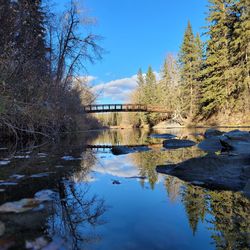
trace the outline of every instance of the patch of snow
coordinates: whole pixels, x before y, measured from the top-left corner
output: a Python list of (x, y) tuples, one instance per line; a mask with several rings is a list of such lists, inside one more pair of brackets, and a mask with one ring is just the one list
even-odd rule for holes
[(0, 166), (4, 166), (9, 164), (10, 162), (10, 160), (1, 160), (0, 162)]

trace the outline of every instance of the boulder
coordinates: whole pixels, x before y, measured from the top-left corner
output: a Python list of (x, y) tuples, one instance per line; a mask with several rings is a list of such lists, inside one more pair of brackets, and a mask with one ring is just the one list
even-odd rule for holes
[(206, 130), (204, 134), (205, 139), (206, 138), (210, 138), (215, 136), (219, 136), (223, 134), (224, 132), (211, 128), (210, 128)]
[(198, 147), (202, 150), (206, 152), (214, 153), (215, 152), (220, 151), (224, 148), (223, 147), (221, 143), (220, 140), (223, 140), (222, 136), (213, 136), (215, 137), (211, 137), (202, 141), (198, 144)]
[(195, 183), (199, 183), (200, 186), (204, 186), (209, 188), (213, 188), (239, 191), (244, 189), (250, 177), (250, 157), (242, 158), (238, 156), (212, 155), (206, 155), (208, 156), (190, 159), (181, 163), (175, 165), (157, 166), (157, 172), (175, 176), (185, 181)]
[(250, 133), (247, 131), (234, 130), (226, 133), (224, 133), (224, 136), (228, 138), (228, 139), (235, 140), (250, 140)]
[(194, 141), (188, 140), (171, 139), (170, 139), (168, 140), (163, 141), (163, 146), (168, 149), (174, 149), (187, 147), (191, 147), (197, 144)]

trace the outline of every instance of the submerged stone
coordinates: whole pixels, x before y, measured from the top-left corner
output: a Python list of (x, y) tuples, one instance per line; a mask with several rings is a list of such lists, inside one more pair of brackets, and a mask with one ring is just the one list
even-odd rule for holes
[(176, 135), (168, 134), (151, 134), (150, 137), (152, 138), (167, 139), (172, 139), (176, 137)]
[(181, 140), (175, 139), (170, 139), (168, 140), (163, 141), (163, 146), (168, 149), (174, 149), (187, 147), (191, 147), (197, 144), (193, 141), (189, 140), (183, 140), (179, 139)]

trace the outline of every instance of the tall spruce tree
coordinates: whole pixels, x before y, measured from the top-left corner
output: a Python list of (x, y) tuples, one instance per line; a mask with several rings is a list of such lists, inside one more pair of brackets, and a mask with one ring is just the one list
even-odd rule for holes
[(232, 78), (234, 82), (234, 87), (232, 91), (236, 100), (235, 104), (238, 110), (242, 112), (246, 111), (250, 111), (250, 98), (249, 100), (250, 92), (250, 30), (250, 18), (249, 20), (250, 12), (250, 2), (246, 0), (241, 0), (239, 1), (235, 1), (234, 5), (231, 8), (231, 13), (234, 17), (234, 23), (232, 35), (230, 43), (230, 61), (231, 65), (230, 69)]
[(230, 66), (230, 59), (229, 46), (232, 23), (232, 19), (230, 15), (229, 8), (232, 4), (234, 0), (209, 0), (209, 13), (207, 19), (208, 23), (209, 22), (207, 35), (209, 35), (209, 39), (207, 43), (206, 58), (205, 65), (204, 69), (202, 73), (204, 79), (203, 81), (203, 85), (201, 105), (205, 115), (209, 116), (215, 113), (219, 110), (225, 109), (229, 110), (229, 97), (232, 91), (230, 85), (233, 84), (227, 71)]
[[(157, 88), (158, 90), (158, 84), (156, 80), (156, 76), (151, 66), (149, 66), (145, 78), (145, 98), (144, 100), (146, 105), (155, 105), (159, 103), (159, 98), (157, 94), (158, 93)], [(157, 121), (159, 117), (159, 114), (153, 113), (147, 113), (146, 116), (146, 120), (147, 124), (152, 125), (154, 125)]]
[(143, 103), (144, 96), (143, 89), (144, 91), (145, 81), (141, 68), (138, 70), (137, 77), (138, 93), (138, 101), (139, 103)]
[(189, 21), (185, 32), (183, 42), (180, 51), (179, 56), (180, 68), (181, 80), (182, 98), (182, 102), (183, 112), (187, 114), (191, 119), (195, 116), (197, 112), (197, 107), (198, 85), (197, 81), (198, 77), (198, 72), (201, 66), (201, 56), (202, 58), (201, 42), (199, 36), (195, 37), (194, 36), (190, 22)]
[(151, 66), (150, 65), (146, 74), (145, 81), (145, 90), (146, 100), (147, 104), (155, 104), (156, 102), (155, 90), (156, 88), (156, 77), (153, 71)]

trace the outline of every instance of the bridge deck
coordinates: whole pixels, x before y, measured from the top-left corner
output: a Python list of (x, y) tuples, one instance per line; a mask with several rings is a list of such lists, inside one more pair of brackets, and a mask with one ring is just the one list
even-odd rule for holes
[(84, 109), (85, 113), (94, 113), (113, 112), (153, 112), (168, 113), (170, 114), (169, 110), (166, 110), (166, 108), (162, 106), (149, 105), (139, 104), (97, 104), (93, 105), (88, 105), (84, 106)]

